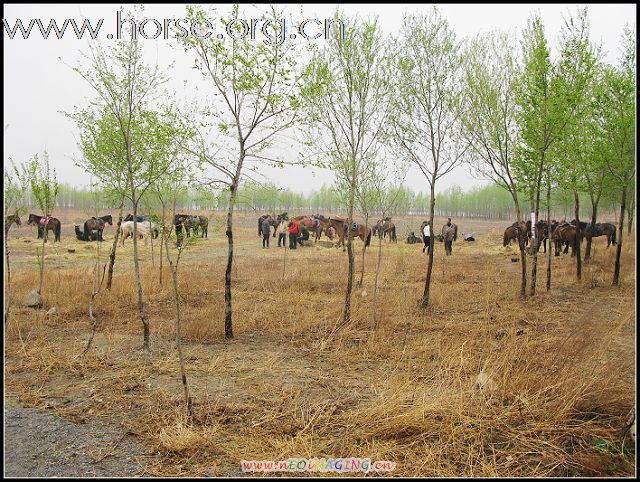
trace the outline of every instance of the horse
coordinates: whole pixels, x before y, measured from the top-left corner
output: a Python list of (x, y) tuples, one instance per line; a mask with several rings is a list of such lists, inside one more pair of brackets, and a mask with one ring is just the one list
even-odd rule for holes
[(531, 235), (531, 222), (529, 219), (526, 223), (522, 221), (514, 223), (505, 229), (503, 237), (503, 247), (509, 246), (512, 240), (517, 240), (520, 232), (525, 233), (524, 244), (528, 246), (528, 241)]
[[(145, 244), (147, 244), (148, 237), (154, 233), (159, 231), (157, 225), (151, 221), (146, 221), (137, 223), (137, 233), (139, 237), (145, 239)], [(124, 246), (124, 242), (129, 236), (133, 237), (134, 227), (133, 221), (123, 221), (120, 228), (122, 235), (122, 246)]]
[(202, 230), (201, 238), (208, 237), (208, 225), (209, 221), (207, 216), (192, 216), (192, 224), (194, 228), (194, 236), (196, 233), (196, 228), (201, 228)]
[[(365, 243), (365, 247), (370, 245), (372, 231), (370, 227), (366, 227), (366, 230), (364, 224), (359, 224), (354, 222), (354, 226), (350, 229), (351, 235), (351, 239), (358, 236)], [(339, 238), (338, 247), (342, 246), (345, 247), (344, 240), (346, 228), (345, 224), (347, 220), (342, 218), (328, 218), (330, 226), (334, 228)]]
[(258, 236), (262, 237), (263, 235), (262, 228), (262, 224), (265, 219), (269, 218), (269, 225), (273, 226), (274, 230), (273, 237), (275, 237), (275, 230), (282, 219), (282, 214), (276, 218), (275, 214), (267, 214), (261, 216), (258, 220)]
[(385, 218), (385, 219), (380, 228), (381, 233), (383, 238), (386, 238), (387, 234), (389, 235), (390, 241), (397, 243), (396, 229), (395, 224), (390, 221), (391, 218)]
[(417, 237), (414, 232), (411, 232), (407, 238), (406, 243), (411, 244), (415, 244), (421, 242), (420, 240), (421, 239)]
[(314, 241), (316, 242), (320, 239), (322, 232), (326, 230), (329, 226), (328, 221), (324, 216), (317, 214), (311, 216), (303, 215), (297, 216), (292, 219), (299, 225), (304, 225), (309, 231), (315, 235)]
[(75, 231), (76, 236), (78, 240), (84, 241), (88, 241), (89, 240), (94, 241), (98, 239), (98, 233), (96, 232), (91, 232), (90, 235), (90, 239), (85, 238), (85, 233), (80, 229), (79, 225), (74, 225)]
[(29, 214), (28, 225), (36, 225), (38, 230), (38, 239), (44, 238), (46, 242), (48, 240), (47, 231), (52, 230), (54, 233), (54, 242), (56, 241), (60, 242), (61, 227), (61, 223), (58, 218), (51, 217), (47, 217), (47, 218), (33, 214)]
[(112, 219), (112, 215), (106, 215), (97, 218), (93, 217), (88, 220), (84, 222), (84, 234), (85, 240), (90, 239), (90, 233), (93, 231), (97, 231), (98, 241), (103, 241), (103, 237), (102, 234), (106, 224), (113, 225)]
[[(597, 237), (602, 236), (607, 236), (607, 248), (612, 244), (616, 245), (616, 228), (614, 224), (608, 223), (596, 223), (592, 229), (591, 223), (580, 222), (581, 229), (585, 236)], [(575, 226), (576, 222), (574, 218), (570, 224)]]
[(591, 235), (592, 237), (607, 236), (607, 248), (612, 244), (616, 245), (616, 225), (609, 223), (596, 223), (592, 231)]
[(575, 256), (576, 252), (576, 226), (569, 224), (563, 224), (557, 226), (553, 232), (552, 237), (555, 247), (555, 256), (560, 256), (561, 243), (565, 243), (565, 248), (563, 252), (565, 255), (568, 251), (570, 245), (572, 249), (571, 257)]
[(11, 215), (7, 215), (5, 218), (5, 237), (6, 237), (9, 231), (11, 225), (15, 223), (16, 225), (21, 226), (22, 224), (18, 214), (16, 213)]

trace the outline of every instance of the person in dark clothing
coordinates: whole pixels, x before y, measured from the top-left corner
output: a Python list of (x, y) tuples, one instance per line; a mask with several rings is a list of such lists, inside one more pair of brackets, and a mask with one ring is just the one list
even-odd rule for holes
[(262, 225), (263, 240), (262, 245), (263, 243), (263, 248), (269, 248), (270, 226), (271, 228), (271, 217), (269, 216), (263, 220)]
[(309, 231), (307, 227), (303, 224), (300, 228), (300, 235), (297, 241), (300, 245), (300, 246), (304, 246), (304, 241), (307, 241), (309, 238)]

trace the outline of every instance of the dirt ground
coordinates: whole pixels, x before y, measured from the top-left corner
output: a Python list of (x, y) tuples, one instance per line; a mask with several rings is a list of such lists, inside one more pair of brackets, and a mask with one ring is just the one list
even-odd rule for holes
[[(18, 306), (37, 278), (35, 227), (12, 228), (9, 241), (14, 284), (13, 320), (5, 333), (5, 476), (240, 476), (240, 460), (281, 460), (291, 456), (365, 456), (399, 463), (393, 475), (458, 476), (630, 476), (636, 464), (618, 453), (594, 448), (613, 438), (634, 399), (635, 321), (635, 241), (627, 248), (621, 290), (609, 287), (613, 251), (601, 237), (594, 242), (594, 261), (586, 266), (580, 286), (573, 280), (574, 262), (568, 255), (554, 258), (554, 290), (544, 293), (544, 258), (540, 258), (539, 297), (526, 303), (516, 300), (520, 266), (516, 247), (502, 248), (503, 221), (455, 219), (461, 233), (475, 232), (476, 242), (456, 241), (452, 257), (445, 258), (441, 244), (436, 245), (431, 312), (426, 317), (414, 306), (424, 284), (426, 259), (421, 246), (403, 242), (410, 231), (418, 232), (422, 218), (398, 218), (398, 245), (383, 243), (379, 306), (371, 307), (377, 247), (375, 239), (368, 255), (363, 288), (354, 290), (353, 317), (358, 320), (345, 336), (332, 332), (343, 306), (346, 255), (326, 241), (293, 251), (279, 249), (273, 237), (270, 250), (262, 250), (254, 215), (238, 215), (234, 272), (234, 340), (223, 339), (222, 284), (227, 246), (221, 213), (212, 214), (208, 239), (194, 239), (181, 257), (181, 310), (185, 360), (196, 415), (189, 424), (182, 415), (183, 395), (173, 338), (173, 303), (170, 283), (156, 284), (160, 247), (142, 244), (140, 257), (145, 270), (145, 305), (152, 324), (152, 353), (142, 353), (140, 329), (134, 307), (131, 239), (119, 253), (117, 286), (97, 302), (99, 325), (92, 349), (85, 358), (79, 357), (91, 331), (86, 312), (96, 245), (75, 240), (74, 227), (86, 214), (63, 210), (62, 244), (47, 245), (48, 290), (43, 310), (34, 311)], [(480, 370), (491, 374), (500, 391), (487, 398), (473, 385)], [(100, 258), (105, 259), (113, 238), (113, 227), (108, 227)], [(356, 240), (356, 271), (358, 275), (362, 243)], [(380, 316), (381, 329), (373, 330), (368, 321)], [(55, 305), (57, 314), (45, 315)], [(445, 222), (437, 218), (436, 231)]]

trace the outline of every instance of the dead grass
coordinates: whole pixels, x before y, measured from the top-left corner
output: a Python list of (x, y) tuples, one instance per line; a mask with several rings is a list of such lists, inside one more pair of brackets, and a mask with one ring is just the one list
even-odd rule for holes
[[(219, 234), (195, 241), (182, 258), (180, 272), (183, 347), (194, 404), (194, 419), (186, 420), (173, 335), (173, 303), (167, 268), (164, 287), (158, 284), (158, 258), (152, 267), (149, 252), (143, 252), (145, 307), (152, 325), (152, 353), (141, 352), (142, 330), (136, 315), (133, 275), (127, 249), (117, 264), (113, 290), (98, 295), (95, 312), (100, 324), (93, 349), (84, 357), (79, 356), (91, 332), (87, 313), (91, 282), (91, 265), (57, 268), (55, 254), (45, 278), (45, 309), (36, 311), (15, 307), (5, 331), (6, 389), (25, 405), (53, 410), (76, 423), (90, 417), (119, 417), (160, 459), (148, 473), (168, 476), (237, 474), (240, 460), (282, 460), (291, 457), (364, 457), (397, 462), (393, 476), (464, 477), (630, 476), (635, 473), (634, 457), (596, 449), (599, 439), (619, 446), (618, 430), (634, 401), (635, 365), (635, 239), (624, 241), (622, 287), (610, 287), (614, 252), (597, 243), (594, 259), (585, 266), (582, 283), (575, 282), (575, 263), (567, 256), (553, 259), (554, 278), (551, 292), (544, 291), (545, 258), (538, 278), (538, 296), (524, 302), (518, 300), (519, 267), (500, 246), (499, 224), (472, 244), (455, 243), (454, 256), (445, 258), (441, 244), (437, 248), (430, 309), (424, 312), (415, 305), (422, 292), (427, 261), (419, 245), (385, 245), (377, 304), (372, 303), (376, 242), (367, 259), (365, 286), (353, 293), (352, 324), (336, 334), (333, 329), (342, 312), (346, 271), (346, 253), (319, 246), (286, 252), (287, 271), (283, 277), (283, 250), (261, 250), (259, 237), (248, 224), (237, 235), (233, 298), (235, 340), (223, 339), (225, 240)], [(14, 300), (20, 301), (37, 280), (37, 273), (23, 259), (14, 273)], [(481, 389), (477, 384), (480, 372), (491, 378)], [(381, 319), (379, 330), (373, 332), (373, 313)], [(43, 313), (54, 305), (59, 313), (50, 318)]]

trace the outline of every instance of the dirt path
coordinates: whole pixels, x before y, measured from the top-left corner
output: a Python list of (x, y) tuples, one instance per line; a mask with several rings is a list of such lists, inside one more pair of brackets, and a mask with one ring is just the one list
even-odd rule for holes
[(65, 421), (55, 415), (21, 407), (9, 399), (5, 398), (5, 435), (4, 440), (5, 462), (4, 477), (120, 477), (144, 475), (144, 468), (149, 462), (149, 457), (145, 455), (145, 449), (116, 422), (91, 419), (88, 423), (79, 425)]

